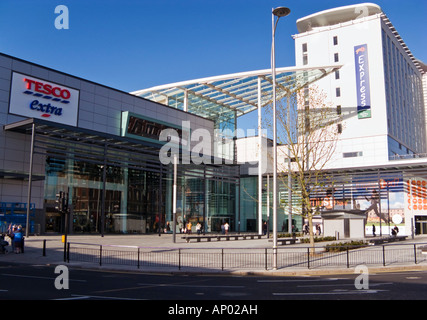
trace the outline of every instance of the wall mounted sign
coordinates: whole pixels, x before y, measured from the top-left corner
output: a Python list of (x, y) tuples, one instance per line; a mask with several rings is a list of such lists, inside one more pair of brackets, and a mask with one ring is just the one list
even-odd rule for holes
[(73, 126), (77, 126), (79, 95), (79, 90), (74, 89), (44, 80), (14, 72), (13, 71), (12, 78), (9, 109), (9, 113), (32, 118), (37, 118)]
[(406, 209), (413, 212), (415, 214), (427, 214), (427, 180), (420, 177), (414, 177), (410, 179), (407, 179), (406, 184), (406, 191), (405, 195)]
[(356, 79), (357, 97), (357, 110), (359, 119), (371, 118), (371, 104), (370, 93), (369, 70), (368, 52), (367, 43), (362, 45), (356, 46), (354, 47)]

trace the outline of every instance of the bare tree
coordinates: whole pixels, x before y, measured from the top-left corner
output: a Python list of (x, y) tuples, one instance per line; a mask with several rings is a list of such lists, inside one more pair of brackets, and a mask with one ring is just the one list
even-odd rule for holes
[[(284, 92), (278, 95), (283, 97), (277, 104), (276, 108), (278, 123), (277, 122), (278, 159), (284, 159), (278, 163), (279, 178), (284, 188), (292, 193), (292, 201), (291, 205), (292, 211), (303, 216), (308, 222), (309, 228), (310, 244), (314, 253), (313, 216), (316, 210), (311, 200), (313, 193), (333, 182), (325, 175), (324, 170), (333, 157), (335, 152), (339, 135), (342, 129), (341, 114), (327, 100), (327, 95), (314, 85), (296, 90)], [(289, 206), (289, 199), (282, 199), (280, 205)], [(264, 117), (267, 121), (266, 126), (273, 125), (269, 121), (273, 117)], [(273, 112), (270, 107), (269, 112)]]

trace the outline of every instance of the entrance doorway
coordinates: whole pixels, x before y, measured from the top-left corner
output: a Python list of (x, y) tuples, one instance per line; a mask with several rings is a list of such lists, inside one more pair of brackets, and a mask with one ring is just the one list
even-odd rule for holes
[(230, 225), (229, 231), (236, 230), (234, 224), (234, 219), (231, 217), (224, 216), (222, 217), (212, 217), (211, 220), (211, 231), (214, 232), (221, 232), (221, 225), (227, 223)]
[(427, 234), (427, 216), (415, 216), (415, 225), (416, 231), (415, 229), (415, 234), (419, 235), (420, 234)]

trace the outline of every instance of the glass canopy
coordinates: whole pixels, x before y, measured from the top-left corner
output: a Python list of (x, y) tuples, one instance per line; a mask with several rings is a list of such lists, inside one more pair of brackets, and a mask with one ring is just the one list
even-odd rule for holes
[[(242, 116), (257, 109), (259, 102), (263, 108), (272, 102), (272, 76), (271, 69), (262, 70), (217, 76), (174, 83), (131, 92), (132, 94), (210, 119), (219, 122)], [(295, 67), (276, 68), (277, 100), (281, 98), (289, 91), (294, 91), (316, 81), (341, 68), (341, 65), (333, 65), (329, 66), (299, 68)]]

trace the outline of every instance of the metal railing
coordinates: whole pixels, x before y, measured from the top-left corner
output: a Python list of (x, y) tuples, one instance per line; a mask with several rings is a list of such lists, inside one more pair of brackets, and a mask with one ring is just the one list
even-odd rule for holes
[[(137, 268), (168, 268), (182, 270), (196, 269), (201, 270), (227, 270), (238, 269), (267, 270), (273, 267), (273, 248), (156, 248), (130, 246), (98, 245), (80, 243), (69, 243), (67, 244), (66, 261), (95, 263), (101, 265), (120, 265), (133, 266)], [(378, 246), (371, 246), (354, 248), (345, 245), (340, 252), (326, 252), (324, 247), (316, 247), (314, 252), (308, 247), (294, 247), (278, 248), (277, 259), (277, 265), (279, 269), (296, 268), (314, 269), (328, 267), (354, 267), (358, 265), (368, 265), (387, 266), (401, 264), (419, 264), (427, 261), (427, 252), (422, 253), (427, 244), (390, 244)]]

